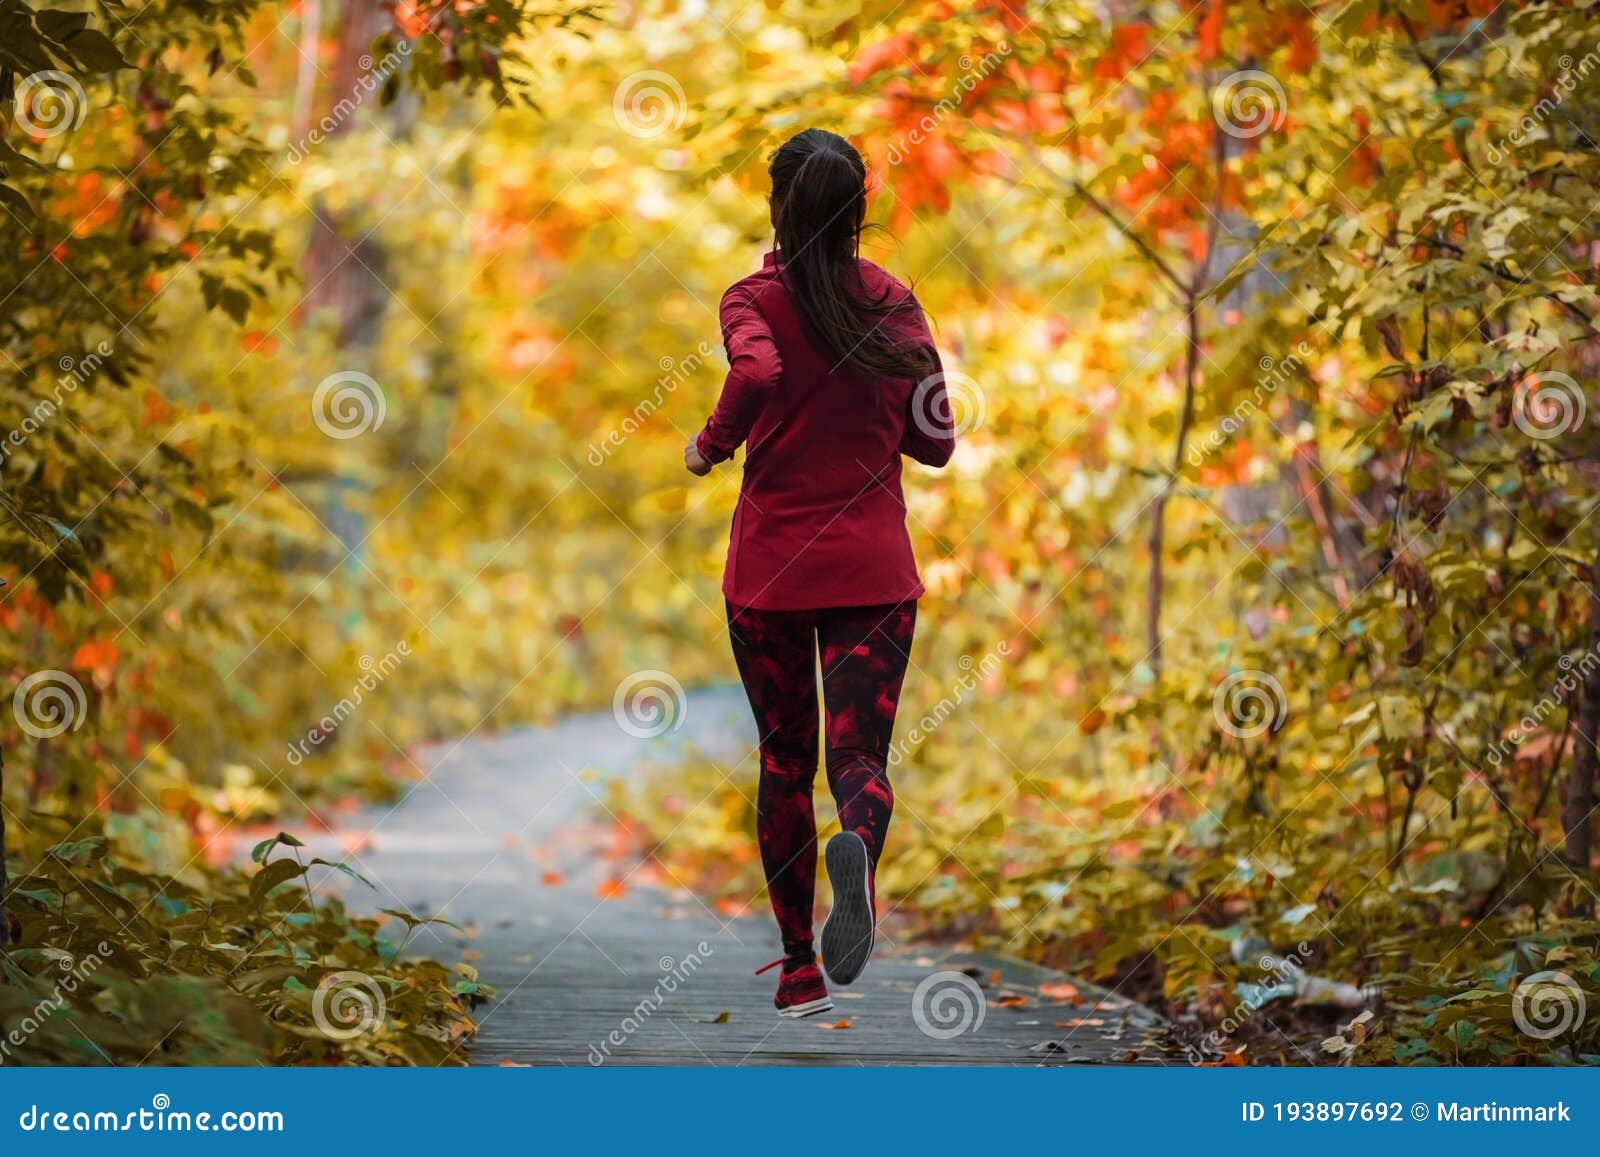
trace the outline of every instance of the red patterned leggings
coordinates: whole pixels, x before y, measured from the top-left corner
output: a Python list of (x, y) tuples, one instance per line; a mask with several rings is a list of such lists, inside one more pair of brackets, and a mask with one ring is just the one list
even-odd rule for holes
[(728, 606), (730, 636), (736, 663), (759, 729), (760, 751), (757, 834), (769, 895), (788, 959), (810, 960), (817, 851), (813, 790), (818, 758), (817, 659), (820, 652), (823, 701), (826, 717), (826, 770), (842, 828), (860, 835), (875, 865), (881, 854), (894, 800), (885, 765), (914, 629), (917, 605), (914, 600), (898, 604), (805, 611), (772, 611)]

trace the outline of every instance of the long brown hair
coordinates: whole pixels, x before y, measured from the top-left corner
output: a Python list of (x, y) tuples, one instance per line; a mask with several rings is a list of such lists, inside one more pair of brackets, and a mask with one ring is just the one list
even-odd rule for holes
[(894, 301), (891, 288), (875, 300), (862, 279), (857, 259), (866, 210), (866, 167), (858, 151), (844, 138), (821, 129), (808, 129), (787, 140), (774, 155), (769, 167), (776, 238), (781, 253), (785, 283), (802, 318), (838, 361), (872, 377), (920, 379), (934, 369), (930, 351), (920, 343), (906, 343), (902, 326), (884, 324), (894, 317), (920, 308), (908, 294)]

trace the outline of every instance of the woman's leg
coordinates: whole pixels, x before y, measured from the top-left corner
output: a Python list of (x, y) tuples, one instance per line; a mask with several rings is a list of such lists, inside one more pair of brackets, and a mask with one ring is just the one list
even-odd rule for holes
[(826, 719), (827, 775), (843, 829), (861, 836), (874, 867), (881, 855), (893, 806), (893, 792), (885, 769), (897, 707), (915, 627), (915, 600), (895, 605), (833, 609), (818, 613), (817, 630), (822, 666)]
[(817, 852), (813, 791), (818, 755), (818, 725), (814, 618), (811, 612), (764, 611), (728, 605), (729, 631), (735, 660), (758, 727), (760, 742), (757, 835), (770, 901), (780, 929), (787, 966), (814, 960), (812, 928)]

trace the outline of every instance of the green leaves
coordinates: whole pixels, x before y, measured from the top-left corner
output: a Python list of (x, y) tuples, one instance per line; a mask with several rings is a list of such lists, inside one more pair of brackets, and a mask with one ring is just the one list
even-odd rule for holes
[[(473, 974), (425, 961), (397, 960), (377, 921), (351, 916), (334, 897), (311, 901), (302, 884), (306, 870), (290, 858), (269, 860), (254, 871), (190, 869), (185, 873), (199, 888), (146, 868), (125, 847), (97, 834), (45, 849), (24, 833), (18, 860), (37, 866), (10, 891), (8, 907), (23, 927), (20, 943), (8, 950), (0, 992), (0, 1022), (29, 1028), (19, 1044), (8, 1039), (7, 1062), (27, 1064), (462, 1064), (466, 1058), (459, 1047), (474, 1031), (469, 1009), (494, 993)], [(385, 994), (386, 1021), (359, 1041), (332, 1037), (317, 1020), (317, 987), (327, 975), (341, 971), (364, 975)], [(301, 847), (294, 837), (281, 832), (255, 849), (258, 864), (276, 847)], [(408, 917), (418, 927), (433, 920)]]

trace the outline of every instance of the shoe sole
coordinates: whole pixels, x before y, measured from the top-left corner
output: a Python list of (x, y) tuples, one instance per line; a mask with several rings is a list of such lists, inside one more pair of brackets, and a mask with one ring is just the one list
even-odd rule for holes
[(811, 1001), (778, 1010), (778, 1016), (782, 1018), (795, 1019), (806, 1017), (831, 1010), (834, 1006), (831, 998), (824, 997)]
[(874, 920), (868, 884), (869, 858), (863, 840), (853, 832), (842, 832), (829, 840), (825, 850), (825, 864), (834, 895), (833, 906), (823, 927), (820, 944), (823, 968), (831, 983), (849, 985), (861, 974), (871, 954), (875, 935)]

